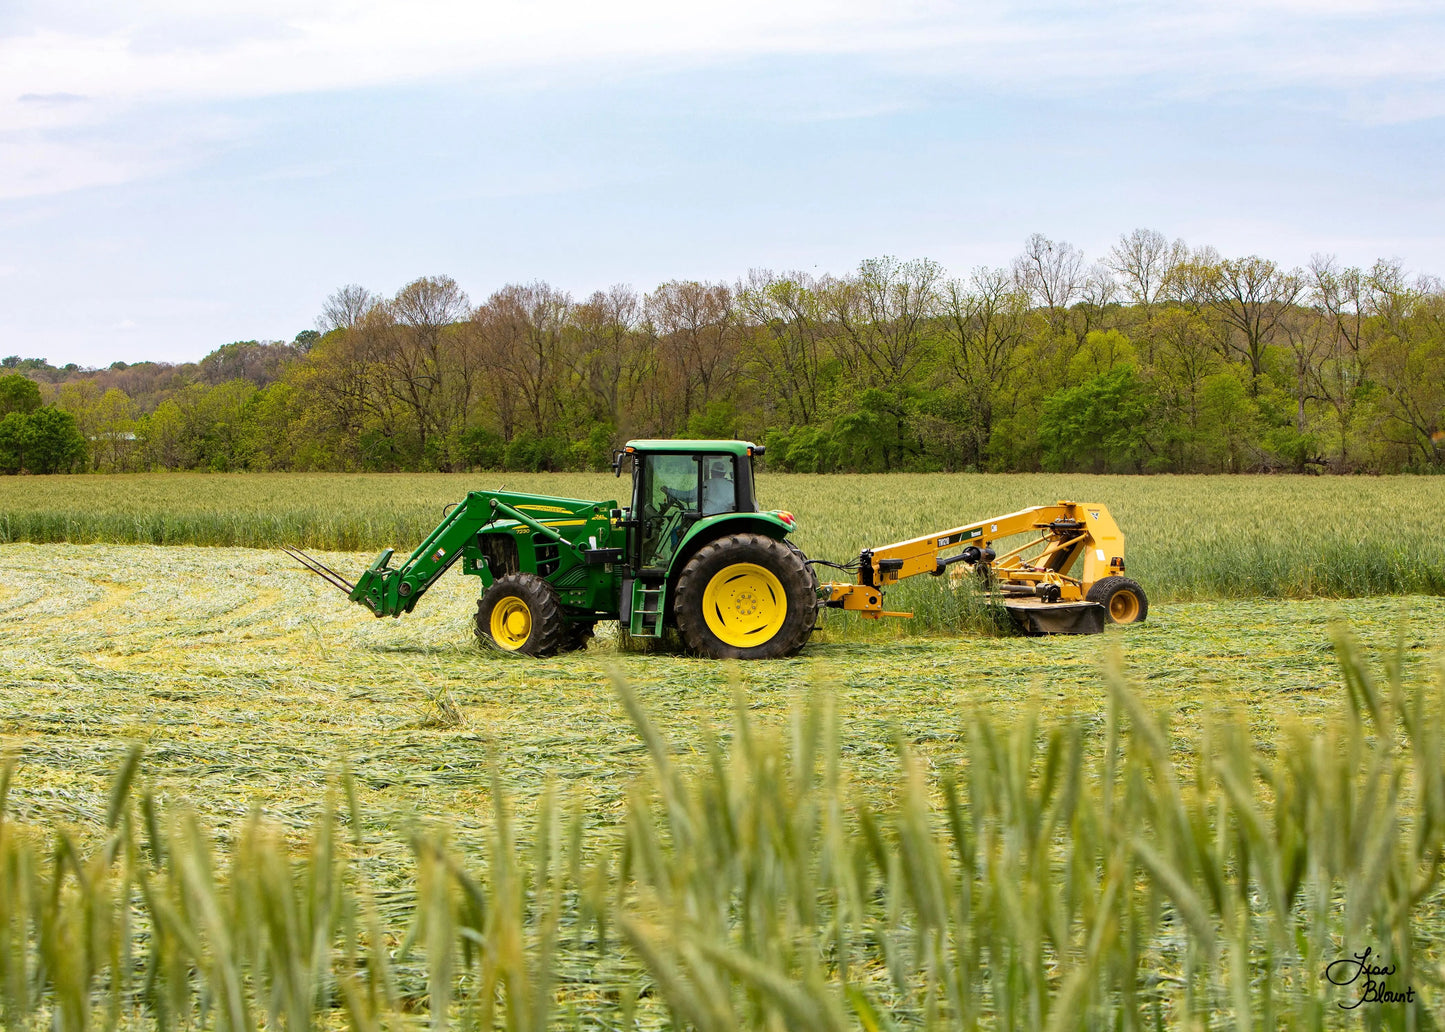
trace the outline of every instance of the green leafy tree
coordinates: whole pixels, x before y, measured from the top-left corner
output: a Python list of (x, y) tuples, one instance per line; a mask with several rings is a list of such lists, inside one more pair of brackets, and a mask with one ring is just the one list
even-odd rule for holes
[(0, 378), (0, 417), (13, 413), (28, 414), (40, 408), (42, 401), (39, 386), (29, 378), (19, 374), (10, 374)]
[(277, 382), (257, 392), (240, 408), (241, 431), (236, 450), (247, 468), (254, 470), (287, 470), (297, 468), (293, 427), (299, 408), (296, 388), (289, 383)]
[(24, 468), (24, 453), (28, 415), (20, 412), (10, 412), (0, 419), (0, 473), (11, 475), (20, 473)]
[(84, 467), (87, 460), (87, 443), (72, 415), (52, 406), (45, 406), (30, 413), (26, 449), (26, 465), (31, 472), (39, 474), (68, 473)]
[(8, 413), (0, 421), (0, 471), (11, 474), (24, 471), (34, 474), (69, 473), (83, 467), (87, 460), (87, 447), (85, 438), (72, 415), (54, 407), (45, 406), (28, 413), (16, 411)]
[(1199, 401), (1201, 440), (1205, 442), (1206, 472), (1243, 472), (1256, 466), (1255, 457), (1259, 450), (1260, 416), (1257, 402), (1249, 394), (1237, 367), (1210, 375), (1203, 381)]
[(136, 425), (133, 402), (120, 390), (112, 387), (98, 401), (94, 410), (95, 430), (92, 441), (94, 467), (108, 471), (122, 471), (132, 468), (136, 439)]
[(828, 434), (823, 427), (811, 426), (799, 428), (794, 435), (786, 452), (786, 468), (792, 471), (815, 473), (827, 472), (831, 470), (833, 448)]
[(167, 399), (139, 423), (138, 435), (142, 443), (146, 464), (149, 468), (174, 470), (188, 468), (192, 463), (196, 444), (190, 433), (185, 412), (175, 399)]
[(1084, 470), (1094, 472), (1137, 472), (1142, 468), (1152, 412), (1151, 392), (1132, 365), (1120, 365), (1077, 386), (1058, 391), (1045, 399), (1039, 427), (1045, 467), (1054, 470)]
[(459, 453), (468, 468), (478, 468), (486, 470), (502, 468), (506, 445), (500, 434), (484, 426), (474, 426), (466, 429), (460, 436), (458, 448)]

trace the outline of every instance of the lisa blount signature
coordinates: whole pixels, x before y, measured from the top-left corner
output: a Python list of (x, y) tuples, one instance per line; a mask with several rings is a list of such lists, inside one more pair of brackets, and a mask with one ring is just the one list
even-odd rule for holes
[(1324, 973), (1327, 980), (1338, 986), (1358, 985), (1359, 996), (1351, 1003), (1338, 1003), (1340, 1009), (1354, 1009), (1365, 1003), (1406, 1003), (1415, 1001), (1415, 994), (1412, 986), (1406, 986), (1403, 992), (1387, 989), (1384, 979), (1396, 973), (1397, 966), (1371, 964), (1372, 948), (1368, 946), (1363, 953), (1354, 954), (1350, 957), (1334, 961), (1327, 966)]

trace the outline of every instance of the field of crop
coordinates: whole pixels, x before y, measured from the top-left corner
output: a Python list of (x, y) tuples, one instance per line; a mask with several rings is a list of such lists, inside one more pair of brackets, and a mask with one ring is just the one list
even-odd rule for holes
[[(409, 550), (468, 487), (495, 486), (499, 476), (145, 476), (0, 479), (0, 867), (0, 1027), (413, 1027), (598, 1028), (1185, 1027), (1431, 1027), (1445, 1005), (1445, 729), (1442, 723), (1445, 563), (1437, 528), (1445, 481), (1425, 478), (1123, 478), (1068, 476), (764, 476), (761, 502), (799, 515), (798, 543), (812, 556), (840, 560), (870, 546), (1060, 497), (1107, 503), (1129, 536), (1129, 570), (1151, 593), (1150, 621), (1093, 638), (1003, 638), (946, 579), (918, 578), (888, 596), (919, 619), (871, 624), (839, 614), (796, 660), (737, 665), (623, 649), (606, 633), (584, 652), (535, 662), (479, 650), (471, 636), (476, 582), (450, 574), (402, 621), (377, 621), (271, 548), (297, 542), (348, 573), (385, 545)], [(1389, 983), (1416, 1001), (1343, 1010), (1359, 993), (1321, 981), (1324, 964), (1367, 947), (1398, 966)], [(505, 476), (506, 487), (602, 499), (627, 487), (607, 475)], [(1358, 643), (1335, 654), (1342, 625)]]
[[(764, 473), (759, 480), (762, 505), (791, 510), (800, 518), (795, 540), (812, 557), (836, 560), (854, 558), (860, 549), (1062, 498), (1107, 504), (1128, 537), (1129, 569), (1155, 600), (1346, 597), (1387, 594), (1445, 594), (1445, 549), (1440, 548), (1440, 514), (1445, 511), (1445, 477), (1110, 477), (1071, 475), (953, 475), (813, 476)], [(394, 546), (404, 555), (436, 525), (445, 504), (457, 501), (468, 489), (499, 486), (585, 498), (617, 498), (629, 482), (598, 474), (508, 474), (460, 475), (156, 475), (0, 478), (0, 541), (275, 547), (284, 544), (341, 551), (375, 551)], [(931, 588), (904, 584), (895, 601), (903, 608), (918, 608), (911, 593)]]
[[(0, 791), (0, 1026), (442, 1027), (546, 1028), (1235, 1027), (1429, 1027), (1445, 1002), (1445, 726), (1441, 723), (1445, 598), (1224, 599), (1156, 604), (1147, 623), (1093, 638), (906, 636), (903, 623), (860, 639), (839, 619), (796, 660), (738, 665), (621, 650), (605, 637), (582, 653), (533, 662), (478, 650), (470, 635), (475, 583), (450, 574), (402, 621), (377, 621), (275, 552), (238, 548), (11, 544), (0, 547), (0, 740), (12, 761)], [(1003, 493), (1004, 478), (954, 478), (969, 496), (924, 506), (926, 481), (852, 479), (881, 493), (879, 515), (857, 501), (820, 551), (1036, 500), (1043, 480)], [(1217, 499), (1194, 524), (1223, 548), (1250, 549), (1288, 491), (1318, 491), (1313, 481), (1239, 481), (1241, 527), (1225, 526)], [(1359, 994), (1321, 981), (1324, 963), (1368, 947), (1400, 966), (1389, 987), (1414, 990), (1415, 1004), (1338, 1009)], [(1202, 592), (1157, 590), (1148, 516), (1185, 510), (1163, 487), (1145, 501), (1106, 498), (1131, 534), (1131, 569), (1164, 599)], [(286, 485), (257, 478), (159, 478), (147, 520), (184, 493), (219, 520), (225, 491)], [(1401, 547), (1425, 555), (1425, 502), (1385, 492), (1361, 518), (1367, 552), (1392, 505)], [(779, 477), (797, 496), (765, 498), (826, 527), (828, 481)], [(1358, 639), (1342, 674), (1333, 639), (1341, 620)], [(440, 512), (394, 513), (397, 540)], [(339, 511), (348, 490), (388, 493), (374, 481), (336, 478)], [(1438, 491), (1429, 481), (1344, 481), (1351, 492), (1403, 483)], [(366, 553), (323, 553), (337, 569), (357, 570)], [(594, 477), (553, 488), (593, 494)], [(1317, 533), (1345, 525), (1317, 514)], [(41, 492), (78, 487), (33, 480)]]

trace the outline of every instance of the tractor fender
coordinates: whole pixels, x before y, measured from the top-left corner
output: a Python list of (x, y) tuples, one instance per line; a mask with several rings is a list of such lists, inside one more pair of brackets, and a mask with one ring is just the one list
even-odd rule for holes
[(757, 533), (783, 541), (795, 526), (773, 512), (754, 512), (750, 513), (726, 513), (704, 518), (693, 525), (680, 541), (667, 574), (666, 590), (662, 601), (667, 625), (672, 625), (672, 605), (677, 581), (686, 565), (701, 548), (718, 538), (735, 534)]

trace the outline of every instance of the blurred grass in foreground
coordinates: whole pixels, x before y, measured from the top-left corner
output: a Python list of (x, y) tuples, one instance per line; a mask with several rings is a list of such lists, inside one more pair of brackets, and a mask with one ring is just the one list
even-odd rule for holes
[[(763, 471), (759, 480), (761, 504), (791, 510), (800, 518), (795, 540), (813, 559), (854, 559), (859, 550), (1063, 498), (1107, 504), (1127, 536), (1129, 571), (1156, 601), (1261, 597), (1352, 597), (1379, 594), (1445, 594), (1445, 550), (1440, 549), (1440, 513), (1445, 511), (1445, 477), (1166, 476), (1148, 477), (1029, 474), (788, 475)], [(338, 551), (412, 550), (440, 520), (443, 507), (472, 489), (495, 487), (624, 502), (631, 482), (604, 474), (157, 474), (57, 477), (0, 477), (0, 543), (12, 541), (274, 547), (284, 544)], [(906, 582), (889, 601), (896, 608), (935, 611), (934, 588)]]
[[(405, 885), (374, 884), (351, 859), (362, 844), (354, 784), (343, 770), (326, 811), (296, 845), (259, 815), (220, 845), (182, 803), (163, 804), (147, 787), (142, 754), (133, 750), (115, 778), (99, 843), (89, 848), (61, 829), (49, 841), (3, 817), (11, 766), (0, 777), (0, 1021), (6, 1029), (331, 1027), (834, 1029), (934, 1028), (1135, 1029), (1165, 1027), (1430, 1028), (1445, 999), (1441, 865), (1445, 842), (1445, 679), (1406, 679), (1403, 646), (1377, 675), (1342, 635), (1338, 655), (1346, 702), (1327, 726), (1294, 724), (1271, 749), (1255, 746), (1243, 722), (1218, 717), (1183, 751), (1112, 666), (1102, 742), (1080, 719), (978, 716), (960, 763), (930, 771), (903, 741), (885, 799), (856, 788), (835, 713), (820, 692), (774, 733), (758, 723), (739, 696), (729, 736), (705, 734), (698, 754), (678, 755), (624, 683), (616, 685), (651, 762), (627, 796), (621, 825), (608, 827), (563, 793), (543, 792), (524, 841), (499, 778), (492, 783), (493, 816), (482, 855), (460, 856), (442, 828), (406, 831), (415, 874)], [(1342, 1010), (1362, 989), (1325, 983), (1325, 965), (1368, 948), (1413, 1001)]]

